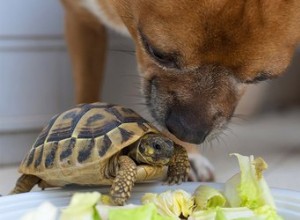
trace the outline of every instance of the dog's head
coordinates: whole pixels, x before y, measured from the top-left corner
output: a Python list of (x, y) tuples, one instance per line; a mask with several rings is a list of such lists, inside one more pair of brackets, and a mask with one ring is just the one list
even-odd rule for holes
[(115, 2), (121, 18), (126, 25), (135, 42), (139, 66), (143, 81), (143, 91), (152, 114), (157, 121), (180, 139), (191, 143), (201, 143), (207, 135), (220, 128), (229, 121), (242, 94), (245, 87), (249, 84), (273, 78), (281, 74), (287, 67), (300, 36), (299, 31), (300, 6), (299, 1), (286, 1), (280, 0), (270, 1), (210, 0), (141, 0), (135, 1), (123, 0)]

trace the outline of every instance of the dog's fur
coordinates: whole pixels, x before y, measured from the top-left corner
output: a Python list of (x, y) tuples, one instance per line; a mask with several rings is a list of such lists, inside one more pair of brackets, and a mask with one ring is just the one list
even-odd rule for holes
[(99, 89), (102, 82), (102, 73), (105, 54), (105, 29), (104, 25), (108, 25), (119, 31), (132, 37), (135, 43), (139, 68), (141, 75), (144, 95), (150, 111), (159, 124), (166, 128), (181, 140), (193, 143), (201, 143), (209, 134), (213, 135), (229, 121), (245, 88), (249, 84), (276, 77), (283, 73), (290, 61), (295, 48), (300, 41), (300, 0), (180, 0), (176, 1), (172, 0), (61, 0), (64, 4), (66, 13), (66, 32), (69, 49), (72, 59), (76, 85), (76, 92), (77, 102), (90, 102), (98, 100)]

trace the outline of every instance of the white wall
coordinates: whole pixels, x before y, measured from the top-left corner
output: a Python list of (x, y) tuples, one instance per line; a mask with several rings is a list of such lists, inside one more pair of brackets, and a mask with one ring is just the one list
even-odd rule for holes
[[(19, 162), (33, 142), (41, 128), (51, 116), (74, 105), (73, 86), (70, 64), (63, 36), (63, 11), (59, 0), (26, 0), (26, 4), (23, 0), (11, 0), (0, 2), (0, 165)], [(118, 52), (119, 49), (132, 50), (132, 45), (130, 40), (110, 32), (110, 42), (103, 98), (107, 102), (120, 103), (135, 108), (139, 108), (134, 103), (140, 102), (135, 98), (138, 94), (135, 57), (131, 53)]]

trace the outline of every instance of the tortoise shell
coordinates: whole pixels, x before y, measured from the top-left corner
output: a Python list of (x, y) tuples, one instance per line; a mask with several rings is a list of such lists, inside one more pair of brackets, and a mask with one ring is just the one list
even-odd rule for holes
[[(21, 173), (34, 175), (40, 178), (49, 185), (54, 186), (63, 186), (71, 183), (85, 185), (111, 184), (112, 180), (105, 177), (105, 169), (110, 158), (118, 153), (123, 149), (135, 142), (146, 133), (157, 133), (158, 131), (143, 118), (132, 110), (121, 106), (103, 103), (95, 103), (91, 104), (83, 104), (76, 107), (61, 114), (54, 116), (40, 134), (27, 155), (22, 162), (19, 169)], [(138, 180), (144, 180), (148, 178), (145, 174), (145, 169), (142, 173), (138, 171)], [(152, 170), (154, 173), (151, 178), (161, 172)]]

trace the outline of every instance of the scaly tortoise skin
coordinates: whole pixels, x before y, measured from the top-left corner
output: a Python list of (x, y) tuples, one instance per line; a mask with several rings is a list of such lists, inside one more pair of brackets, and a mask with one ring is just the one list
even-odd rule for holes
[(111, 185), (110, 194), (114, 203), (122, 206), (130, 196), (131, 190), (135, 182), (149, 181), (157, 179), (163, 175), (166, 165), (168, 166), (167, 177), (167, 183), (172, 184), (187, 181), (190, 166), (187, 154), (184, 148), (174, 143), (163, 135), (147, 121), (132, 110), (121, 106), (103, 103), (94, 103), (92, 104), (83, 104), (53, 117), (42, 131), (19, 167), (19, 172), (23, 174), (18, 180), (11, 194), (21, 193), (30, 191), (37, 184), (43, 188), (55, 186), (64, 186), (69, 184), (90, 185)]

